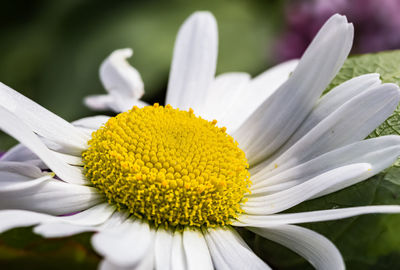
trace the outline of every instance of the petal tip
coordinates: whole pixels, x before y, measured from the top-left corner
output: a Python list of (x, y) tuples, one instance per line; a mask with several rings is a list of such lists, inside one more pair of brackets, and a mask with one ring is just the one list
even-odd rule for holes
[(209, 11), (197, 11), (190, 15), (188, 19), (204, 20), (209, 20), (216, 21), (216, 20), (213, 14)]
[(348, 23), (348, 21), (346, 15), (338, 14), (340, 13), (335, 13), (335, 14), (331, 16), (328, 20), (336, 21), (338, 23)]
[(212, 29), (212, 28), (217, 29), (217, 22), (214, 16), (211, 12), (207, 11), (196, 11), (187, 18), (183, 24), (181, 28), (189, 27), (191, 26), (192, 27), (196, 25), (200, 25), (205, 26)]

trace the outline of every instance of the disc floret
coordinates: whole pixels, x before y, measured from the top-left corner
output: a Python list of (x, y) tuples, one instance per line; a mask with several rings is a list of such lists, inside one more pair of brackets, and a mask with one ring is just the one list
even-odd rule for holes
[(218, 128), (215, 121), (208, 121), (196, 116), (191, 109), (187, 111), (175, 109), (168, 105), (165, 107), (155, 104), (140, 109), (136, 107), (109, 119), (107, 123), (92, 134), (92, 138), (88, 143), (89, 147), (82, 155), (86, 176), (99, 191), (104, 194), (109, 203), (116, 205), (119, 210), (127, 210), (136, 217), (147, 220), (157, 226), (213, 226), (229, 224), (242, 211), (240, 206), (250, 184), (247, 160), (244, 153), (233, 138), (226, 133), (226, 128)]

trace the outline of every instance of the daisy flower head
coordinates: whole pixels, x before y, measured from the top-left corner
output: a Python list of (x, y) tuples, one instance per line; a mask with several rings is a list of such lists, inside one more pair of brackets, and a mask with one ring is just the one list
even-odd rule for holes
[(139, 100), (145, 91), (140, 75), (126, 60), (132, 53), (131, 49), (116, 50), (101, 65), (100, 78), (108, 94), (86, 97), (85, 104), (94, 109), (111, 109), (119, 113), (116, 117), (96, 116), (69, 123), (4, 85), (0, 85), (0, 128), (21, 142), (0, 159), (0, 231), (23, 226), (34, 226), (34, 231), (45, 237), (61, 237), (89, 231), (96, 232), (92, 237), (92, 246), (104, 257), (99, 269), (269, 269), (268, 265), (255, 255), (233, 227), (244, 227), (261, 236), (288, 247), (305, 258), (317, 269), (345, 269), (342, 256), (333, 243), (320, 234), (294, 224), (324, 221), (371, 213), (400, 213), (400, 206), (371, 206), (324, 210), (300, 213), (280, 213), (302, 202), (334, 192), (369, 178), (391, 165), (400, 154), (400, 136), (388, 136), (363, 140), (395, 110), (400, 98), (399, 88), (393, 84), (382, 84), (378, 74), (368, 74), (349, 80), (322, 97), (322, 93), (341, 67), (352, 46), (353, 28), (342, 15), (334, 15), (323, 26), (301, 59), (283, 63), (253, 78), (245, 73), (226, 73), (215, 77), (218, 41), (216, 21), (209, 12), (196, 12), (185, 21), (177, 36), (171, 68), (165, 107), (157, 104), (150, 106)]

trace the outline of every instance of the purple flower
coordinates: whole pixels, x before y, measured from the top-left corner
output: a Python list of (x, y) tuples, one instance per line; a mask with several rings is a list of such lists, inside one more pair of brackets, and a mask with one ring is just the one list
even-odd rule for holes
[(338, 13), (346, 15), (350, 21), (354, 24), (356, 34), (352, 53), (364, 53), (395, 49), (400, 48), (400, 16), (400, 1), (396, 0), (353, 0), (349, 1), (345, 0), (333, 0), (329, 1), (319, 0), (307, 0), (303, 1), (292, 1), (286, 8), (286, 19), (287, 29), (278, 40), (274, 48), (277, 62), (300, 57), (324, 22), (333, 14)]

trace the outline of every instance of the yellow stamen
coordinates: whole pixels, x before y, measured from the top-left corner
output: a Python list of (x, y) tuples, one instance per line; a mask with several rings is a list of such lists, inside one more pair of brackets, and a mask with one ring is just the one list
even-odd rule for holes
[(136, 107), (112, 118), (102, 127), (92, 134), (88, 149), (82, 155), (86, 176), (99, 191), (105, 195), (109, 202), (116, 205), (119, 210), (126, 209), (138, 218), (145, 219), (157, 226), (213, 226), (229, 224), (242, 211), (239, 204), (243, 202), (243, 196), (248, 190), (250, 184), (247, 160), (243, 151), (237, 147), (237, 143), (225, 132), (226, 128), (217, 128), (215, 120), (210, 122), (194, 115), (193, 110), (185, 111), (174, 109), (169, 105), (165, 107), (155, 104), (141, 109)]

